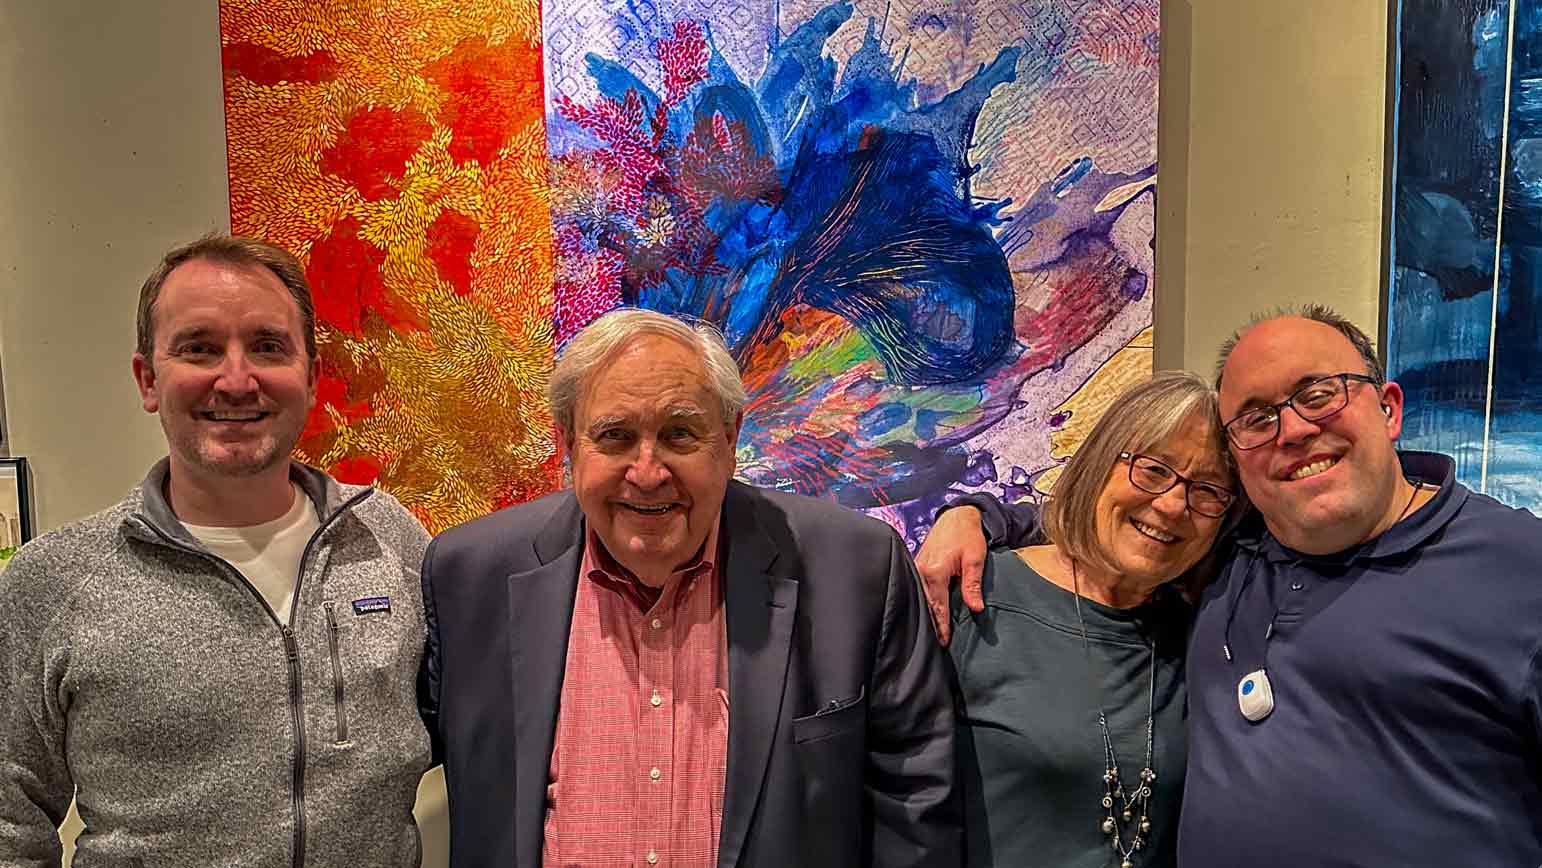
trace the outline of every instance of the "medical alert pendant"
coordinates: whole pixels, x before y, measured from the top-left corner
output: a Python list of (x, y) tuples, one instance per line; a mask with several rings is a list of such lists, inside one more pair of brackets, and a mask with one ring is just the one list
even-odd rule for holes
[(1271, 713), (1274, 707), (1274, 699), (1271, 685), (1264, 669), (1258, 669), (1242, 677), (1237, 687), (1237, 697), (1241, 713), (1250, 722), (1260, 722)]

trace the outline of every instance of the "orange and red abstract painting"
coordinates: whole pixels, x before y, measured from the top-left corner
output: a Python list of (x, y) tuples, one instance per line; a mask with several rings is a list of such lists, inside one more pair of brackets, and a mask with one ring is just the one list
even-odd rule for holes
[(382, 484), (435, 531), (546, 492), (558, 483), (559, 471), (543, 388), (552, 364), (552, 249), (543, 112), (539, 5), (534, 0), (400, 0), (390, 4), (307, 0), (222, 0), (221, 13), (232, 231), (267, 239), (300, 255), (315, 289), (322, 373), (318, 398), (296, 454), (347, 482)]

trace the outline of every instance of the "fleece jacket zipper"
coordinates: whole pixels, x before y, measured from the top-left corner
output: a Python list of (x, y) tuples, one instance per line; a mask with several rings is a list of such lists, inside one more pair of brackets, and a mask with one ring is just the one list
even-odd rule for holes
[[(258, 590), (229, 562), (205, 550), (193, 547), (173, 538), (150, 521), (141, 520), (170, 547), (213, 561), (251, 593), (281, 631), (289, 674), (291, 720), (295, 739), (291, 794), (295, 820), (291, 861), (292, 868), (305, 868), (305, 810), (304, 793), (306, 745), (304, 723), (304, 705), (298, 642), (289, 626), (280, 622), (275, 612)], [(352, 507), (373, 493), (374, 488), (368, 488), (346, 501), (320, 524), (303, 551), (291, 600), (291, 618), (297, 609), (306, 565), (316, 542), (337, 519)]]
[(342, 747), (349, 745), (348, 724), (346, 710), (345, 685), (340, 660), (340, 628), (337, 620), (334, 601), (325, 601), (324, 606), (328, 624), (328, 635), (333, 679), (336, 726), (335, 746)]

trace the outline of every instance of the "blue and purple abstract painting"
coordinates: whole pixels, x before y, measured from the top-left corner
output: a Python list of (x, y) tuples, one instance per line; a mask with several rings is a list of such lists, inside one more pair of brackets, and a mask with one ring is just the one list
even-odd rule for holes
[(1123, 347), (1149, 332), (1153, 287), (1158, 0), (984, 0), (980, 2), (780, 2), (776, 0), (548, 0), (543, 7), (558, 342), (618, 303), (707, 319), (723, 328), (752, 394), (738, 451), (738, 475), (754, 483), (837, 500), (889, 520), (914, 544), (943, 498), (966, 489), (1035, 497), (1033, 481), (1064, 459), (1052, 453), (1051, 437), (1068, 419), (1059, 408)]
[(1542, 3), (1535, 0), (1402, 0), (1397, 14), (1398, 42), (1391, 275), (1386, 348), (1389, 372), (1408, 395), (1402, 447), (1440, 451), (1455, 457), (1460, 481), (1511, 504), (1536, 509), (1542, 504), (1542, 380), (1534, 376), (1534, 361), (1542, 350)]

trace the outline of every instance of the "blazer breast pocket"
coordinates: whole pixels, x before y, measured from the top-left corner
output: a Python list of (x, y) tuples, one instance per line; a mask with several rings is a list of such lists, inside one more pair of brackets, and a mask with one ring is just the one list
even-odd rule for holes
[(808, 715), (792, 719), (792, 733), (794, 742), (800, 744), (819, 741), (853, 730), (859, 730), (865, 726), (868, 705), (864, 685), (856, 695), (846, 699), (833, 701), (829, 707)]
[(849, 698), (832, 702), (823, 710), (791, 720), (793, 747), (802, 778), (799, 868), (845, 868), (861, 863), (861, 847), (864, 833), (863, 816), (864, 771), (867, 759), (865, 750), (868, 703), (864, 688)]

